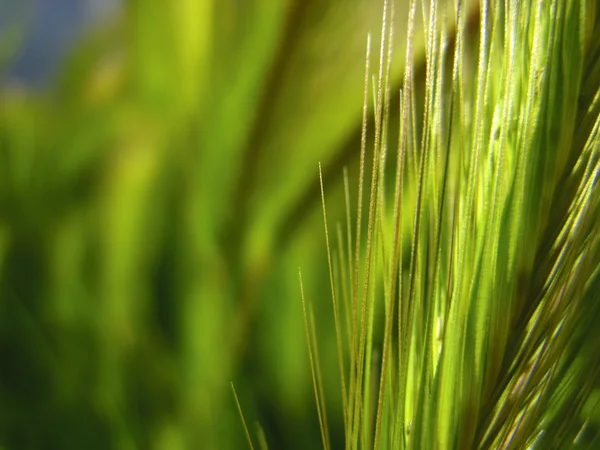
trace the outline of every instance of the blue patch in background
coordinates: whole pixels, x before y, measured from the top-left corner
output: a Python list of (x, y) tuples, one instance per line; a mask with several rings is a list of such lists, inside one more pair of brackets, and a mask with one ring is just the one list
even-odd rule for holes
[(0, 38), (3, 38), (10, 27), (18, 26), (23, 28), (23, 39), (17, 51), (9, 60), (3, 74), (3, 84), (14, 83), (31, 87), (39, 87), (47, 85), (52, 82), (66, 55), (72, 50), (86, 30), (115, 15), (121, 5), (121, 0), (34, 0), (4, 1), (0, 0)]

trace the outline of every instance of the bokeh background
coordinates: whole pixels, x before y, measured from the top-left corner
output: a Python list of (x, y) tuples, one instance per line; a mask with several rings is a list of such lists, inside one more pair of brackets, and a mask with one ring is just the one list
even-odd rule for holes
[[(247, 448), (230, 383), (234, 382), (253, 436), (259, 421), (271, 449), (320, 448), (320, 438), (309, 369), (297, 270), (302, 267), (306, 295), (315, 305), (329, 418), (336, 449), (340, 445), (342, 421), (326, 255), (318, 185), (318, 162), (322, 162), (331, 226), (344, 217), (342, 172), (347, 166), (355, 199), (367, 33), (371, 31), (374, 50), (371, 61), (375, 71), (383, 3), (378, 0), (0, 0), (0, 61), (2, 81), (0, 95), (0, 449), (226, 449)], [(401, 77), (407, 12), (405, 2), (396, 2), (394, 15), (396, 57), (391, 76), (398, 82)], [(417, 30), (416, 49), (422, 48), (422, 32)]]

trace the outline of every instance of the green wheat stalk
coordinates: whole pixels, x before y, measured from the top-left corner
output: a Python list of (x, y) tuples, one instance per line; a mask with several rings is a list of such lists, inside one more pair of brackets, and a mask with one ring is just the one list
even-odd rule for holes
[[(600, 388), (600, 332), (600, 194), (597, 181), (600, 174), (600, 23), (595, 3), (564, 0), (522, 2), (514, 0), (480, 2), (477, 64), (467, 65), (471, 55), (465, 29), (466, 3), (458, 0), (453, 9), (441, 2), (410, 2), (404, 79), (400, 93), (399, 141), (394, 154), (389, 153), (390, 79), (393, 4), (385, 0), (378, 72), (373, 82), (374, 119), (366, 239), (363, 248), (363, 195), (367, 165), (367, 117), (370, 77), (368, 42), (356, 226), (351, 232), (348, 185), (345, 196), (348, 215), (345, 240), (340, 225), (337, 229), (339, 262), (333, 256), (322, 181), (321, 191), (338, 352), (346, 448), (402, 449), (531, 448), (592, 448), (600, 442), (598, 418), (589, 413)], [(316, 345), (314, 323), (305, 310), (305, 322), (324, 449), (330, 447)], [(427, 33), (424, 93), (415, 88), (412, 37), (421, 11)], [(396, 165), (391, 202), (386, 175), (394, 158)], [(448, 45), (448, 17), (454, 17), (456, 36), (453, 48)], [(383, 330), (374, 325), (377, 315), (383, 315)], [(372, 364), (374, 353), (381, 353), (381, 364)], [(375, 333), (382, 333), (382, 346), (376, 346)], [(344, 325), (348, 348), (343, 347)]]

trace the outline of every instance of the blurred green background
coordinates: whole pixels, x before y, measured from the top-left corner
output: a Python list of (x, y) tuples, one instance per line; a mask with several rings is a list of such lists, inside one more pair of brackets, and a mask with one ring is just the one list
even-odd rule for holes
[[(347, 165), (354, 191), (360, 137), (366, 37), (371, 31), (373, 44), (372, 65), (375, 69), (383, 2), (376, 0), (176, 0), (84, 1), (2, 0), (0, 30), (2, 85), (0, 99), (0, 448), (5, 449), (212, 449), (247, 448), (230, 385), (234, 381), (248, 422), (261, 424), (271, 448), (320, 448), (320, 439), (308, 363), (297, 272), (302, 267), (307, 298), (315, 303), (325, 386), (335, 448), (343, 435), (324, 237), (318, 186), (318, 161), (322, 162), (331, 224), (344, 217), (342, 170)], [(391, 76), (401, 79), (407, 11), (404, 2), (397, 2), (394, 19), (396, 59)], [(417, 50), (423, 41), (417, 33)]]

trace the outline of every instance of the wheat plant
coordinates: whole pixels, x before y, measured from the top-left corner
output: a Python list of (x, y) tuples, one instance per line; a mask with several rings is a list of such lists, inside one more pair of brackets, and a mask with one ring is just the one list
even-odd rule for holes
[[(392, 58), (402, 57), (393, 45), (394, 1), (384, 1), (381, 43), (367, 43), (362, 150), (356, 203), (351, 201), (346, 185), (347, 224), (336, 229), (327, 221), (325, 192), (321, 184), (325, 231), (343, 407), (344, 440), (346, 449), (600, 448), (600, 188), (600, 15), (595, 1), (479, 1), (478, 31), (467, 37), (467, 3), (422, 2), (410, 1), (403, 81), (397, 97), (389, 77)], [(307, 338), (323, 447), (331, 448), (312, 308), (302, 291)], [(426, 69), (421, 87), (415, 73), (413, 34), (420, 19), (426, 32)], [(390, 138), (394, 110), (399, 109), (397, 142)], [(448, 17), (457, 26), (451, 43)], [(369, 65), (371, 53), (378, 55), (376, 68)], [(352, 204), (356, 204), (356, 223), (351, 223)], [(366, 112), (372, 101), (374, 114), (372, 122)]]

